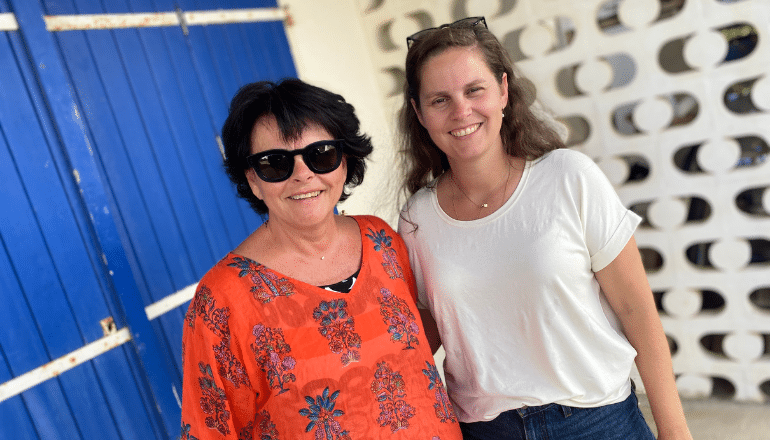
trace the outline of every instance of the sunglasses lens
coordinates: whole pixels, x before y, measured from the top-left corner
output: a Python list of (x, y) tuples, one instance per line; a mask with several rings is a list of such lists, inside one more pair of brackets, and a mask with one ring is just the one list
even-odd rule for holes
[(274, 153), (273, 153), (258, 157), (256, 170), (262, 179), (269, 182), (275, 182), (284, 180), (290, 176), (293, 168), (293, 157), (286, 154)]
[(280, 182), (289, 178), (293, 172), (295, 156), (301, 154), (303, 160), (309, 169), (315, 173), (328, 173), (338, 168), (342, 160), (342, 141), (336, 140), (334, 141), (321, 141), (311, 144), (300, 150), (273, 150), (248, 157), (247, 162), (261, 179), (267, 182)]
[(320, 173), (327, 173), (336, 169), (339, 165), (341, 161), (341, 151), (335, 144), (329, 143), (325, 143), (312, 147), (307, 153), (308, 166), (315, 172)]

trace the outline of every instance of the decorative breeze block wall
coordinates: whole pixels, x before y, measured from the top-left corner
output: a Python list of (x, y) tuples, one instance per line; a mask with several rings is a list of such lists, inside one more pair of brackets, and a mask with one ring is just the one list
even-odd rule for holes
[(467, 16), (485, 15), (489, 27), (508, 49), (521, 72), (529, 80), (537, 100), (534, 105), (554, 121), (569, 146), (592, 156), (615, 186), (624, 204), (645, 218), (636, 235), (671, 349), (680, 393), (685, 397), (713, 397), (746, 401), (770, 401), (770, 160), (770, 2), (766, 0), (434, 0), (358, 0), (362, 23), (370, 39), (373, 60), (380, 71), (381, 90), (395, 131), (396, 113), (401, 103), (406, 35)]

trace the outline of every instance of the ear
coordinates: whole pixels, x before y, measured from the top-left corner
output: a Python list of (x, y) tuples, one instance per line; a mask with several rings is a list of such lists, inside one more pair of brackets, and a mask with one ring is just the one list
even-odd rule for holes
[(419, 107), (416, 102), (413, 98), (410, 98), (410, 102), (416, 114), (421, 125), (425, 125), (423, 121), (423, 119)]
[(253, 168), (249, 168), (244, 172), (252, 192), (257, 199), (263, 200), (259, 186), (262, 182), (260, 178), (256, 174)]
[(501, 85), (500, 83), (502, 95), (501, 93), (501, 95), (503, 108), (504, 110), (508, 103), (508, 87), (507, 74), (508, 73), (504, 72), (501, 78)]

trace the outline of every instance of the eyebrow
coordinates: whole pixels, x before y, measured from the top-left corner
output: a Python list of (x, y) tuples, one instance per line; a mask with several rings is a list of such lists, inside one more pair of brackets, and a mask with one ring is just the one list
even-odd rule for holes
[[(480, 78), (463, 85), (464, 89), (478, 85), (482, 84), (486, 84), (488, 81), (482, 78)], [(424, 97), (427, 98), (431, 98), (437, 96), (442, 96), (450, 94), (444, 90), (439, 91), (431, 92)]]

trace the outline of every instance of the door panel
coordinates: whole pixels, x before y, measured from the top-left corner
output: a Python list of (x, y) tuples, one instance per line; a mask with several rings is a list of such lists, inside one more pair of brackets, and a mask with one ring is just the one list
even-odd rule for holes
[[(0, 174), (3, 178), (0, 194), (0, 244), (0, 290), (2, 294), (3, 318), (0, 322), (0, 347), (4, 362), (2, 383), (102, 337), (100, 320), (114, 314), (114, 309), (105, 296), (106, 280), (94, 261), (98, 254), (87, 226), (88, 221), (74, 191), (73, 174), (61, 157), (61, 150), (19, 35), (12, 31), (0, 36), (0, 65), (6, 66), (0, 81)], [(121, 438), (116, 420), (134, 420), (136, 424), (128, 426), (136, 438), (152, 438), (156, 435), (143, 407), (147, 404), (138, 391), (141, 387), (134, 381), (130, 365), (135, 361), (122, 349), (115, 349), (107, 358), (85, 363), (1, 403), (3, 418), (14, 417), (2, 426), (1, 436), (8, 438)], [(110, 388), (125, 389), (121, 394), (110, 392)]]
[[(282, 22), (218, 25), (180, 27), (56, 32), (46, 39), (33, 32), (0, 32), (0, 65), (6, 66), (0, 81), (0, 233), (0, 297), (8, 316), (0, 321), (0, 383), (5, 383), (104, 336), (100, 321), (111, 316), (119, 328), (130, 327), (134, 340), (77, 366), (0, 403), (0, 438), (120, 438), (127, 439), (176, 438), (179, 425), (167, 397), (157, 398), (181, 381), (181, 335), (186, 303), (150, 322), (137, 323), (137, 311), (197, 281), (205, 272), (263, 221), (237, 196), (222, 167), (222, 156), (216, 141), (231, 97), (246, 82), (296, 76)], [(168, 1), (103, 2), (96, 0), (50, 0), (39, 3), (17, 0), (0, 0), (0, 12), (15, 12), (22, 28), (46, 15), (173, 11), (177, 3)], [(179, 1), (181, 10), (198, 10), (276, 7), (275, 2)], [(51, 67), (39, 57), (57, 51), (62, 78), (52, 78)], [(152, 353), (133, 330), (145, 326), (149, 329)], [(152, 380), (165, 365), (171, 376), (168, 385)], [(147, 357), (162, 359), (148, 367)], [(121, 274), (130, 271), (130, 280)]]

